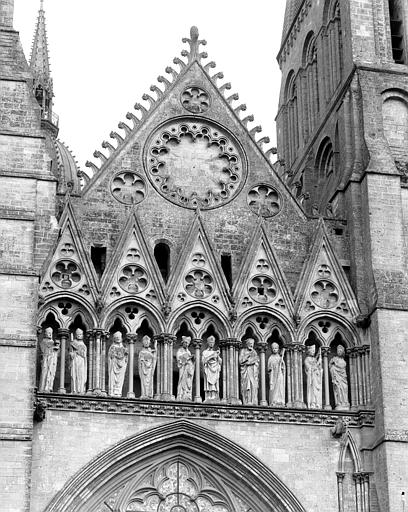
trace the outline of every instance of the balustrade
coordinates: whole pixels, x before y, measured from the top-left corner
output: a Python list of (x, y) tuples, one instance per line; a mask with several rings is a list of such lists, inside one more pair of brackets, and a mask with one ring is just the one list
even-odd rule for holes
[[(344, 358), (344, 349), (330, 357), (331, 347), (321, 347), (317, 356), (308, 353), (309, 360), (315, 356), (318, 364), (312, 369), (315, 373), (314, 380), (310, 378), (310, 361), (307, 380), (304, 385), (306, 372), (304, 351), (306, 347), (298, 343), (287, 343), (282, 350), (275, 342), (274, 355), (266, 362), (266, 354), (270, 345), (264, 340), (259, 342), (254, 350), (253, 344), (245, 348), (237, 338), (227, 338), (219, 341), (219, 348), (212, 349), (218, 358), (220, 367), (215, 373), (217, 380), (215, 392), (207, 402), (240, 405), (243, 397), (245, 405), (254, 405), (278, 407), (304, 408), (309, 385), (316, 385), (324, 401), (308, 405), (314, 408), (345, 410), (349, 409), (348, 400), (352, 411), (371, 406), (370, 346), (365, 345), (348, 349), (348, 364)], [(69, 393), (106, 396), (109, 380), (115, 377), (115, 371), (107, 373), (113, 358), (117, 358), (117, 381), (115, 386), (109, 385), (109, 394), (116, 397), (125, 396), (131, 400), (137, 397), (139, 377), (142, 389), (152, 389), (139, 397), (168, 401), (175, 400), (173, 377), (180, 374), (182, 365), (173, 354), (176, 336), (166, 333), (154, 336), (154, 348), (150, 347), (151, 339), (146, 335), (143, 339), (143, 348), (135, 353), (140, 336), (128, 333), (123, 344), (121, 334), (116, 342), (119, 351), (111, 351), (115, 340), (108, 344), (109, 334), (101, 329), (87, 330), (85, 346), (82, 329), (76, 329), (75, 337), (66, 329), (58, 329), (57, 340), (53, 341), (48, 333), (47, 343), (41, 341), (42, 359), (40, 391), (47, 392), (53, 389), (54, 380), (58, 381), (58, 393), (67, 394), (66, 382), (70, 380)], [(193, 339), (189, 350), (191, 338), (187, 339), (184, 349), (178, 349), (178, 353), (187, 358), (188, 363), (183, 400), (202, 403), (204, 392), (201, 382), (206, 376), (202, 358), (203, 352), (208, 349), (199, 338)], [(256, 396), (251, 403), (242, 394), (241, 386), (244, 378), (249, 380), (255, 387)], [(271, 391), (276, 383), (270, 380), (279, 378), (281, 371), (283, 382), (278, 392), (279, 399), (273, 401), (267, 393), (268, 385), (267, 369), (269, 373), (269, 386)], [(255, 370), (245, 373), (243, 359), (253, 350)], [(141, 372), (140, 355), (144, 351), (146, 358), (146, 373)], [(336, 372), (343, 380), (335, 383)], [(142, 383), (143, 378), (152, 380), (150, 384)], [(59, 360), (59, 375), (55, 376)], [(83, 359), (75, 359), (81, 352)], [(178, 362), (179, 374), (174, 369)], [(44, 358), (47, 349), (48, 361)], [(152, 386), (155, 377), (155, 392)], [(339, 402), (341, 392), (344, 398)], [(45, 386), (44, 382), (52, 382)]]

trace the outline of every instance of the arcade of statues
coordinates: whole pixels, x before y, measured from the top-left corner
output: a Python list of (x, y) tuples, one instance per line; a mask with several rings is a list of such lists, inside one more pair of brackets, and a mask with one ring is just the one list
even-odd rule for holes
[[(39, 380), (39, 392), (54, 392), (59, 381), (58, 393), (64, 393), (147, 399), (176, 400), (181, 402), (242, 404), (248, 406), (295, 407), (301, 408), (345, 410), (370, 403), (369, 391), (368, 350), (347, 351), (341, 343), (327, 348), (319, 346), (316, 340), (313, 344), (293, 345), (267, 341), (257, 342), (249, 336), (241, 341), (231, 339), (217, 341), (214, 335), (210, 335), (204, 340), (182, 335), (178, 337), (161, 334), (152, 338), (147, 335), (141, 336), (141, 348), (136, 354), (135, 347), (138, 335), (127, 335), (124, 341), (122, 332), (106, 333), (102, 331), (88, 332), (86, 345), (82, 328), (76, 328), (74, 333), (60, 328), (56, 339), (52, 327), (46, 327), (40, 335), (41, 369)], [(135, 381), (140, 383), (140, 396), (135, 395)], [(66, 388), (67, 376), (70, 388)], [(173, 396), (173, 379), (175, 383)]]

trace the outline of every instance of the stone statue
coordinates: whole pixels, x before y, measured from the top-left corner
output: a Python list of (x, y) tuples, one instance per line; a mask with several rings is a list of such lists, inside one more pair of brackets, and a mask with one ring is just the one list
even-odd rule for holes
[(304, 363), (305, 370), (307, 378), (307, 407), (311, 409), (318, 409), (322, 408), (322, 364), (320, 352), (320, 348), (316, 358), (315, 355), (316, 349), (315, 345), (306, 346), (307, 354)]
[(259, 366), (259, 357), (254, 347), (254, 339), (250, 338), (245, 340), (246, 347), (241, 349), (239, 356), (239, 360), (241, 379), (241, 389), (243, 404), (246, 405), (258, 405)]
[(285, 406), (285, 395), (286, 373), (286, 368), (284, 358), (285, 349), (282, 350), (282, 354), (278, 353), (280, 348), (278, 343), (273, 342), (271, 346), (272, 353), (269, 358), (267, 364), (269, 376), (269, 402), (270, 406)]
[(122, 397), (122, 391), (128, 360), (128, 349), (123, 345), (122, 338), (122, 333), (120, 331), (113, 333), (113, 342), (109, 348), (108, 357), (109, 390), (109, 395)]
[(188, 348), (192, 338), (188, 336), (182, 336), (182, 347), (179, 348), (176, 354), (176, 358), (179, 371), (179, 378), (177, 392), (177, 400), (184, 401), (192, 401), (192, 386), (195, 368), (193, 356)]
[(41, 373), (39, 387), (39, 392), (52, 392), (57, 366), (59, 351), (60, 347), (59, 342), (53, 340), (53, 330), (51, 327), (47, 327), (44, 332), (43, 338), (40, 343), (40, 347), (42, 356), (41, 363)]
[(202, 354), (202, 361), (204, 372), (204, 381), (205, 401), (219, 401), (219, 380), (222, 362), (220, 355), (220, 351), (214, 349), (215, 341), (215, 337), (211, 335), (207, 339), (207, 347)]
[(345, 348), (341, 345), (337, 345), (337, 355), (331, 358), (329, 365), (333, 387), (335, 402), (335, 410), (349, 410), (348, 391), (348, 384), (346, 368), (347, 364), (345, 360)]
[(87, 379), (87, 349), (83, 339), (84, 335), (82, 329), (78, 328), (75, 332), (75, 339), (72, 340), (70, 346), (71, 370), (71, 392), (75, 394), (85, 394), (85, 386)]
[(140, 350), (138, 361), (138, 366), (141, 384), (141, 394), (140, 398), (145, 399), (151, 399), (154, 395), (154, 375), (157, 359), (157, 341), (154, 345), (154, 349), (150, 348), (151, 338), (146, 335), (142, 339), (143, 348)]

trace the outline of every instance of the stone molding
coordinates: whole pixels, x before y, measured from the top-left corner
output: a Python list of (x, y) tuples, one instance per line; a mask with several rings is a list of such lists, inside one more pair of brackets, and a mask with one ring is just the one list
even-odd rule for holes
[(298, 424), (333, 427), (341, 416), (349, 427), (374, 427), (375, 414), (373, 410), (364, 410), (356, 412), (351, 412), (315, 410), (245, 406), (236, 407), (218, 404), (214, 405), (191, 403), (176, 403), (154, 400), (134, 400), (115, 398), (79, 396), (75, 395), (61, 395), (54, 393), (38, 393), (37, 397), (45, 402), (47, 410), (59, 410), (116, 414), (125, 414), (139, 416), (150, 416), (195, 419), (210, 419), (228, 421), (240, 421), (272, 423)]

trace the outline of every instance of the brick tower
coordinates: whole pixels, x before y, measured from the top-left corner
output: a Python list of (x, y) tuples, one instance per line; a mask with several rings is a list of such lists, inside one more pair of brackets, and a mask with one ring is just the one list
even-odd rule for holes
[(406, 334), (408, 325), (407, 260), (408, 86), (408, 2), (397, 0), (361, 1), (329, 0), (323, 2), (288, 0), (281, 47), (278, 58), (282, 73), (282, 82), (279, 109), (277, 117), (279, 154), (284, 163), (285, 182), (304, 200), (305, 210), (312, 216), (343, 218), (348, 250), (342, 264), (346, 269), (363, 314), (360, 321), (372, 343), (372, 393), (376, 416), (375, 436), (364, 443), (363, 456), (370, 461), (380, 511), (403, 511), (403, 493), (407, 494), (408, 472), (408, 367)]

